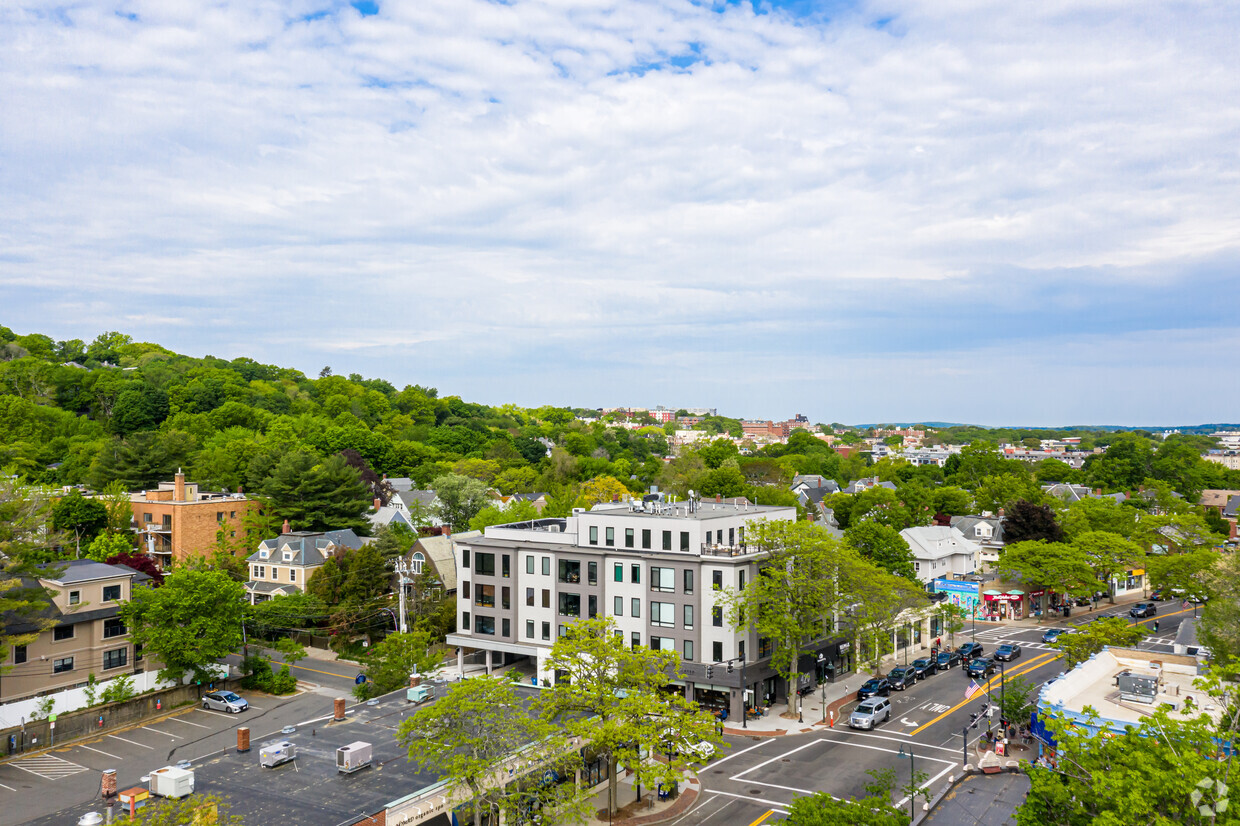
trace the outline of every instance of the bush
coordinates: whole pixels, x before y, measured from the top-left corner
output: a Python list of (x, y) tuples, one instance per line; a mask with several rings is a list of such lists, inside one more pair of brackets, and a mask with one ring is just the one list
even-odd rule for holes
[(136, 694), (132, 679), (128, 674), (112, 680), (102, 693), (101, 698), (102, 703), (122, 702), (133, 698)]

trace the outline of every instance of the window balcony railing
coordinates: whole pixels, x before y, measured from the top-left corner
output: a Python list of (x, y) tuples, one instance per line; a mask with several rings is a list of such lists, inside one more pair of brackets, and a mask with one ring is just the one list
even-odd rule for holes
[(737, 557), (751, 554), (755, 554), (759, 552), (758, 548), (749, 548), (747, 544), (743, 543), (735, 545), (725, 545), (706, 543), (702, 543), (701, 550), (703, 556), (728, 557)]

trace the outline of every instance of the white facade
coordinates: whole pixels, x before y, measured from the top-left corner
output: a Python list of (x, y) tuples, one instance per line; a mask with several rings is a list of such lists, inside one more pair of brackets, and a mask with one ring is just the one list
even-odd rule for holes
[(940, 526), (922, 526), (903, 530), (899, 533), (909, 546), (918, 578), (925, 584), (937, 577), (958, 576), (974, 573), (979, 566), (982, 547), (968, 538), (957, 528)]

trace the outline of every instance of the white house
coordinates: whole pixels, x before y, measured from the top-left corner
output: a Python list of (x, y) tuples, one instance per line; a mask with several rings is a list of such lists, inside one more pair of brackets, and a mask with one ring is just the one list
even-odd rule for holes
[(961, 576), (975, 572), (979, 564), (982, 547), (966, 537), (957, 527), (923, 526), (905, 529), (899, 533), (909, 546), (918, 578), (926, 584), (934, 579), (952, 576)]

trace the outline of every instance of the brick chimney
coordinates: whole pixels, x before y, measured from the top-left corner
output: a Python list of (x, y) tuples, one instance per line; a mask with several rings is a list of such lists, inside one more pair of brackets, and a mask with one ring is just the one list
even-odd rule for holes
[(380, 498), (375, 497), (373, 501), (375, 510), (377, 510), (382, 507), (382, 503)]
[(285, 519), (283, 523), (282, 529), (281, 533), (286, 534), (291, 533), (291, 527), (288, 519)]
[(174, 477), (174, 501), (180, 502), (186, 500), (185, 489), (185, 476), (182, 469), (178, 468), (178, 470)]

